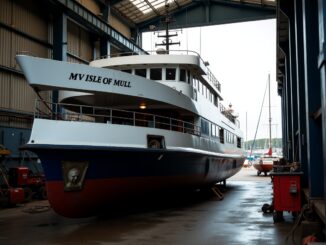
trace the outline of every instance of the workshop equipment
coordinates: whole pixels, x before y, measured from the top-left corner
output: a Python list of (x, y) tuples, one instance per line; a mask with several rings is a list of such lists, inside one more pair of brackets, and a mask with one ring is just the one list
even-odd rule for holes
[(301, 208), (301, 176), (304, 174), (301, 172), (271, 172), (270, 175), (272, 176), (273, 188), (273, 206), (274, 210), (273, 217), (274, 222), (278, 222), (283, 221), (283, 211), (291, 212), (294, 217), (300, 212)]
[(25, 197), (25, 201), (30, 201), (30, 199), (34, 196), (35, 196), (40, 199), (47, 199), (47, 196), (45, 184), (45, 179), (44, 175), (36, 174), (31, 171), (28, 167), (22, 167), (24, 166), (20, 167), (10, 168), (8, 174), (9, 181), (9, 185), (13, 187), (20, 187), (24, 189)]
[(7, 149), (0, 145), (0, 206), (2, 207), (6, 207), (15, 205), (24, 201), (24, 192), (23, 188), (14, 188), (10, 186), (7, 177), (2, 168), (2, 163), (7, 155), (10, 155), (11, 152)]

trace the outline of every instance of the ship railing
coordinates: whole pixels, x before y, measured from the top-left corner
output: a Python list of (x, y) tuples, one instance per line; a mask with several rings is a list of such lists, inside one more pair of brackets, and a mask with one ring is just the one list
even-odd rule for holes
[(221, 92), (221, 85), (219, 81), (217, 79), (213, 74), (209, 68), (207, 68), (207, 76), (209, 83), (210, 83), (217, 88), (218, 91)]
[(230, 109), (226, 109), (224, 105), (220, 103), (219, 105), (220, 111), (222, 114), (223, 115), (228, 119), (234, 124), (238, 127), (240, 128), (240, 122), (237, 118), (237, 116), (236, 116), (232, 113)]
[(99, 123), (114, 124), (126, 125), (140, 127), (146, 127), (169, 130), (200, 136), (201, 128), (191, 122), (173, 118), (153, 114), (131, 111), (101, 107), (62, 103), (53, 103), (40, 100), (36, 100), (34, 118), (40, 118), (56, 120), (73, 121), (79, 121)]
[[(204, 61), (198, 52), (190, 50), (171, 50), (167, 51), (158, 49), (160, 50), (147, 50), (145, 54), (143, 55), (149, 55), (147, 54), (153, 55), (168, 54), (172, 54), (189, 55), (193, 55), (197, 56), (201, 59), (204, 64), (207, 64), (207, 62), (204, 62)], [(109, 54), (102, 56), (98, 57), (97, 59), (113, 58), (115, 57), (130, 56), (139, 55), (139, 53), (137, 52), (120, 52), (122, 53), (117, 53)]]

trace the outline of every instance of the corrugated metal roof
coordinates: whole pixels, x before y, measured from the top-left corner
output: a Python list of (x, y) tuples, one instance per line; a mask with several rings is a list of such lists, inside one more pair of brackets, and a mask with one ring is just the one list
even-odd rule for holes
[(124, 0), (120, 1), (113, 6), (115, 10), (116, 10), (121, 14), (126, 17), (133, 22), (137, 24), (154, 17), (160, 16), (165, 14), (166, 12), (165, 6), (166, 2), (169, 4), (169, 11), (173, 11), (175, 9), (190, 3), (193, 1), (191, 0)]
[[(178, 8), (181, 8), (192, 3), (194, 0), (123, 0), (119, 1), (112, 6), (118, 13), (128, 19), (132, 22), (136, 24), (140, 23), (145, 21), (159, 16), (163, 16), (166, 12), (165, 4), (168, 3), (169, 5), (169, 11), (173, 12), (172, 11)], [(276, 0), (220, 0), (221, 3), (231, 3), (248, 4), (264, 6), (276, 6)]]

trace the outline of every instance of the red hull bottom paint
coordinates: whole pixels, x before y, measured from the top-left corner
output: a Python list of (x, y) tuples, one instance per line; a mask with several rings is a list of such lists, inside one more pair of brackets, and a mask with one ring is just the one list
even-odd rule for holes
[(258, 171), (259, 171), (263, 173), (264, 172), (270, 172), (272, 170), (273, 166), (273, 164), (265, 163), (263, 164), (253, 164), (254, 168)]
[[(198, 187), (198, 183), (203, 183), (204, 176), (193, 176), (159, 177), (142, 177), (116, 178), (92, 180), (85, 180), (83, 190), (70, 192), (64, 191), (64, 186), (62, 181), (50, 181), (47, 183), (48, 193), (48, 198), (52, 208), (59, 214), (66, 217), (76, 218), (87, 217), (94, 215), (100, 210), (104, 210), (106, 205), (114, 204), (120, 201), (126, 200), (154, 191), (178, 187), (181, 188), (185, 188)], [(206, 183), (206, 185), (212, 184), (214, 183)]]

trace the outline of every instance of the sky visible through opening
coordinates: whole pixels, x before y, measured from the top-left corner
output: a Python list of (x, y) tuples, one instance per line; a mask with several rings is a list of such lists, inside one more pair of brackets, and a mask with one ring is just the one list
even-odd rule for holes
[[(254, 137), (264, 93), (269, 73), (271, 78), (271, 96), (272, 138), (282, 138), (281, 111), (281, 99), (277, 93), (276, 70), (276, 19), (246, 22), (241, 23), (182, 29), (178, 37), (174, 37), (172, 41), (180, 41), (182, 45), (176, 45), (169, 48), (172, 50), (183, 49), (192, 50), (198, 52), (204, 60), (209, 62), (209, 68), (222, 85), (222, 95), (225, 100), (221, 102), (226, 106), (232, 103), (234, 111), (239, 113), (239, 118), (242, 130), (244, 134), (244, 140), (252, 140)], [(269, 137), (268, 123), (268, 97), (266, 96), (261, 118), (257, 134), (257, 139)], [(155, 48), (155, 43), (160, 43), (162, 40), (157, 38), (157, 32), (154, 36), (152, 32), (143, 34), (143, 48), (146, 50), (155, 50), (162, 47)]]

